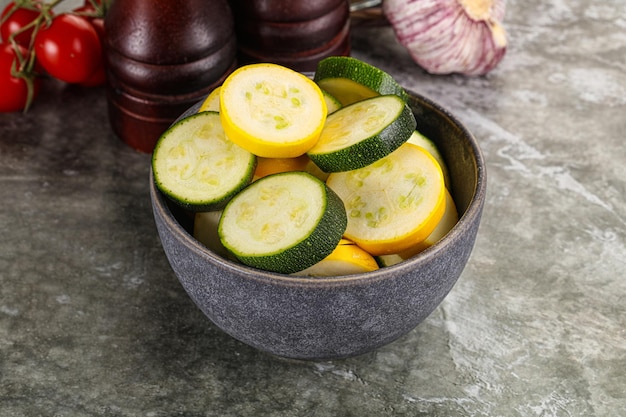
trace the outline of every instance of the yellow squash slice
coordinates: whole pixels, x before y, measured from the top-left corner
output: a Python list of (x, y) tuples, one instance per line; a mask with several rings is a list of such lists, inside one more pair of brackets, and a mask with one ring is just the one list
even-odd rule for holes
[(439, 150), (433, 141), (428, 138), (418, 131), (416, 129), (409, 138), (407, 142), (415, 145), (420, 146), (427, 150), (438, 162), (442, 170), (444, 177), (444, 181), (448, 189), (451, 183), (450, 184), (449, 172), (447, 166), (443, 157)]
[(319, 277), (325, 277), (355, 274), (369, 272), (380, 269), (374, 257), (351, 241), (347, 239), (342, 239), (333, 252), (321, 261), (310, 267), (292, 275)]
[(262, 63), (243, 66), (236, 70), (227, 77), (220, 89), (220, 111), (223, 127), (230, 140), (258, 156), (269, 158), (287, 158), (300, 156), (312, 147), (318, 140), (327, 116), (327, 107), (322, 91), (313, 81), (302, 74), (277, 64)]
[(208, 95), (199, 108), (198, 112), (206, 111), (210, 111), (219, 112), (220, 108), (219, 96), (220, 94), (219, 92), (222, 87), (218, 86)]
[(454, 201), (448, 190), (446, 190), (446, 208), (443, 216), (432, 233), (425, 239), (414, 246), (398, 254), (386, 255), (379, 256), (378, 259), (379, 263), (383, 266), (390, 266), (403, 261), (412, 257), (438, 242), (455, 226), (459, 218), (457, 209)]
[(374, 256), (397, 253), (408, 249), (427, 238), (433, 231), (445, 212), (445, 189), (443, 175), (438, 163), (427, 151), (420, 147), (410, 144), (403, 144), (393, 153), (366, 167), (355, 170), (330, 174), (326, 184), (339, 195), (346, 208), (348, 223), (344, 236), (351, 240)]
[(254, 180), (273, 174), (277, 173), (293, 171), (305, 171), (310, 161), (307, 155), (300, 155), (302, 156), (291, 158), (269, 158), (257, 157), (257, 164), (254, 176)]

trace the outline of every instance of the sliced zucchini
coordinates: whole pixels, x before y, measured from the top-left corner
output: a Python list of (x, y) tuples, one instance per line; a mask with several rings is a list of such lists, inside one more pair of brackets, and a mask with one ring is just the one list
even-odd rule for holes
[(442, 218), (438, 223), (436, 227), (428, 237), (414, 246), (398, 254), (384, 255), (378, 256), (376, 259), (380, 266), (390, 266), (411, 258), (439, 241), (455, 226), (458, 221), (458, 214), (455, 203), (450, 193), (446, 189), (446, 205), (445, 212)]
[(329, 114), (333, 113), (338, 110), (343, 106), (339, 101), (339, 100), (326, 91), (322, 89), (322, 91), (327, 108), (327, 113)]
[(329, 115), (316, 145), (307, 152), (310, 159), (322, 170), (326, 172), (337, 172), (353, 170), (364, 167), (388, 155), (409, 139), (416, 126), (416, 121), (410, 108), (397, 95), (383, 95), (360, 101), (342, 108), (334, 113)]
[(302, 74), (280, 65), (268, 63), (246, 65), (237, 69), (226, 78), (220, 89), (220, 113), (224, 129), (229, 138), (234, 142), (258, 156), (270, 158), (287, 158), (301, 156), (316, 143), (324, 124), (327, 114), (326, 104), (321, 90), (313, 81)]
[(434, 142), (416, 130), (413, 133), (407, 142), (415, 145), (420, 146), (427, 150), (437, 161), (441, 167), (444, 178), (445, 183), (447, 188), (451, 187), (450, 186), (450, 182), (449, 173), (447, 166), (443, 157)]
[(219, 112), (220, 108), (219, 93), (221, 86), (219, 86), (212, 90), (208, 95), (203, 102), (199, 108), (198, 112), (207, 111), (212, 111)]
[(320, 87), (338, 99), (344, 106), (358, 101), (379, 95), (396, 94), (404, 101), (408, 101), (408, 95), (404, 89), (391, 75), (380, 69), (356, 58), (345, 56), (333, 56), (322, 59), (317, 65), (314, 80)]
[(313, 175), (322, 181), (325, 182), (329, 175), (329, 173), (323, 171), (309, 158), (307, 165), (304, 170), (305, 171)]
[(429, 236), (421, 242), (418, 242), (416, 245), (401, 253), (401, 255), (406, 259), (414, 255), (435, 244), (449, 233), (452, 228), (457, 224), (459, 218), (457, 209), (454, 201), (448, 190), (446, 190), (446, 208), (443, 216)]
[(438, 224), (445, 211), (445, 189), (442, 172), (436, 160), (423, 148), (409, 144), (405, 144), (386, 157), (366, 167), (357, 170), (330, 174), (326, 184), (337, 193), (344, 202), (348, 217), (348, 225), (344, 235), (374, 256), (397, 253), (407, 250), (428, 237)]
[(306, 269), (294, 274), (300, 276), (325, 277), (347, 275), (370, 272), (380, 268), (374, 257), (352, 242), (346, 239), (342, 239), (333, 252), (321, 261)]
[(269, 158), (257, 157), (257, 165), (254, 176), (254, 180), (276, 173), (294, 171), (305, 171), (310, 161), (310, 160), (306, 154), (292, 158)]
[(380, 255), (375, 257), (375, 259), (380, 267), (387, 267), (392, 266), (404, 261), (405, 259), (401, 255), (397, 254), (388, 254), (386, 255)]
[(223, 245), (240, 261), (247, 265), (264, 270), (288, 274), (303, 270), (322, 260), (334, 250), (340, 240), (348, 223), (344, 206), (340, 198), (320, 180), (305, 172), (294, 171), (269, 175), (254, 182), (234, 197), (227, 205), (222, 214), (218, 228), (218, 234)]
[(203, 211), (218, 210), (224, 207), (228, 200), (252, 180), (257, 160), (254, 155), (233, 143), (226, 137), (221, 124), (219, 114), (215, 112), (200, 112), (182, 119), (170, 127), (158, 140), (152, 155), (152, 162), (155, 184), (167, 197), (184, 208), (195, 211)]

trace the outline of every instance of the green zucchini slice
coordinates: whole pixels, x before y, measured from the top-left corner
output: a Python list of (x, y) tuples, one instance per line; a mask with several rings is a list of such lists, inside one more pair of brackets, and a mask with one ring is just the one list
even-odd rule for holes
[(230, 141), (226, 136), (222, 127), (219, 113), (208, 111), (194, 114), (178, 121), (167, 130), (158, 140), (152, 155), (152, 165), (155, 183), (160, 191), (177, 204), (192, 211), (207, 211), (218, 210), (224, 207), (230, 198), (252, 181), (256, 163), (256, 156)]
[(332, 56), (323, 59), (318, 63), (314, 77), (314, 81), (324, 90), (339, 100), (344, 106), (358, 101), (379, 95), (396, 94), (404, 101), (408, 101), (408, 95), (403, 87), (388, 73), (370, 64), (352, 57), (342, 56)]
[(408, 140), (415, 130), (416, 121), (412, 112), (405, 102), (396, 95), (383, 95), (360, 101), (344, 107), (328, 116), (317, 144), (306, 153), (310, 158), (323, 172), (339, 172), (352, 170), (364, 167), (388, 155)]
[(303, 270), (319, 262), (331, 253), (339, 242), (347, 226), (347, 217), (343, 203), (339, 197), (319, 179), (303, 171), (295, 171), (269, 175), (254, 182), (238, 194), (226, 205), (219, 222), (218, 233), (222, 244), (243, 264), (263, 270), (287, 274)]
[(339, 100), (326, 91), (322, 90), (321, 89), (327, 108), (327, 114), (331, 114), (343, 107)]

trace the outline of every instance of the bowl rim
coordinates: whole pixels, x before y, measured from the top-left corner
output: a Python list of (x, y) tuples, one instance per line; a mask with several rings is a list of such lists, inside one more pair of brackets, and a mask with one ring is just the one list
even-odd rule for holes
[[(477, 167), (476, 182), (468, 207), (451, 230), (440, 240), (428, 248), (411, 258), (397, 264), (369, 272), (356, 274), (327, 277), (312, 277), (284, 274), (260, 270), (225, 258), (213, 252), (190, 234), (185, 229), (175, 218), (166, 201), (166, 196), (157, 189), (153, 176), (152, 168), (150, 165), (150, 192), (153, 203), (153, 209), (159, 211), (164, 221), (179, 241), (212, 264), (230, 272), (261, 282), (292, 286), (325, 288), (349, 285), (356, 285), (391, 279), (405, 274), (421, 264), (429, 263), (447, 246), (448, 242), (457, 239), (473, 225), (476, 218), (481, 216), (487, 185), (485, 160), (479, 145), (475, 137), (456, 116), (439, 104), (429, 98), (410, 90), (406, 90), (410, 98), (426, 104), (457, 127), (468, 140)], [(181, 118), (193, 112), (202, 103), (198, 103), (183, 114)]]

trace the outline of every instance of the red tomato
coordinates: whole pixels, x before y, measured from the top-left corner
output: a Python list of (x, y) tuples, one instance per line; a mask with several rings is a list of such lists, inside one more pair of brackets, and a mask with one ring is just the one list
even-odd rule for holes
[[(3, 94), (0, 94), (0, 112), (13, 112), (23, 110), (27, 104), (28, 88), (25, 80), (12, 75), (12, 69), (14, 61), (16, 61), (16, 53), (12, 46), (13, 45), (0, 43), (0, 90)], [(39, 80), (35, 80), (33, 95), (34, 100), (39, 90)], [(25, 57), (28, 52), (26, 48), (19, 46), (21, 54)]]
[(91, 18), (91, 23), (94, 27), (99, 36), (101, 43), (104, 42), (104, 32), (105, 34), (104, 19), (102, 18), (93, 18), (92, 20)]
[[(74, 12), (88, 20), (97, 32), (102, 47), (104, 40), (104, 19), (101, 17), (96, 17), (97, 11), (91, 3), (87, 0), (83, 6), (82, 6), (73, 10)], [(80, 83), (82, 86), (89, 87), (95, 87), (104, 84), (106, 80), (106, 72), (103, 64), (89, 79)], [(103, 56), (103, 62), (104, 64), (104, 54)]]
[(62, 14), (53, 18), (49, 26), (41, 28), (35, 38), (35, 51), (37, 59), (46, 72), (58, 79), (70, 83), (81, 83), (87, 81), (103, 65), (101, 44), (96, 31), (86, 18), (70, 14)]
[[(36, 19), (40, 14), (40, 12), (22, 7), (17, 7), (14, 2), (9, 2), (1, 14), (2, 18), (2, 24), (0, 27), (0, 34), (3, 42), (8, 43), (10, 35), (16, 32)], [(15, 41), (19, 44), (27, 47), (30, 43), (31, 37), (33, 32), (33, 28), (31, 28), (15, 36)], [(10, 14), (10, 16), (5, 17)]]
[(84, 5), (80, 7), (73, 10), (73, 12), (86, 19), (90, 22), (96, 31), (102, 43), (104, 36), (104, 17), (97, 17), (97, 10), (87, 1)]
[(106, 82), (106, 72), (103, 66), (94, 72), (90, 78), (80, 83), (81, 86), (86, 87), (94, 87), (102, 85)]

